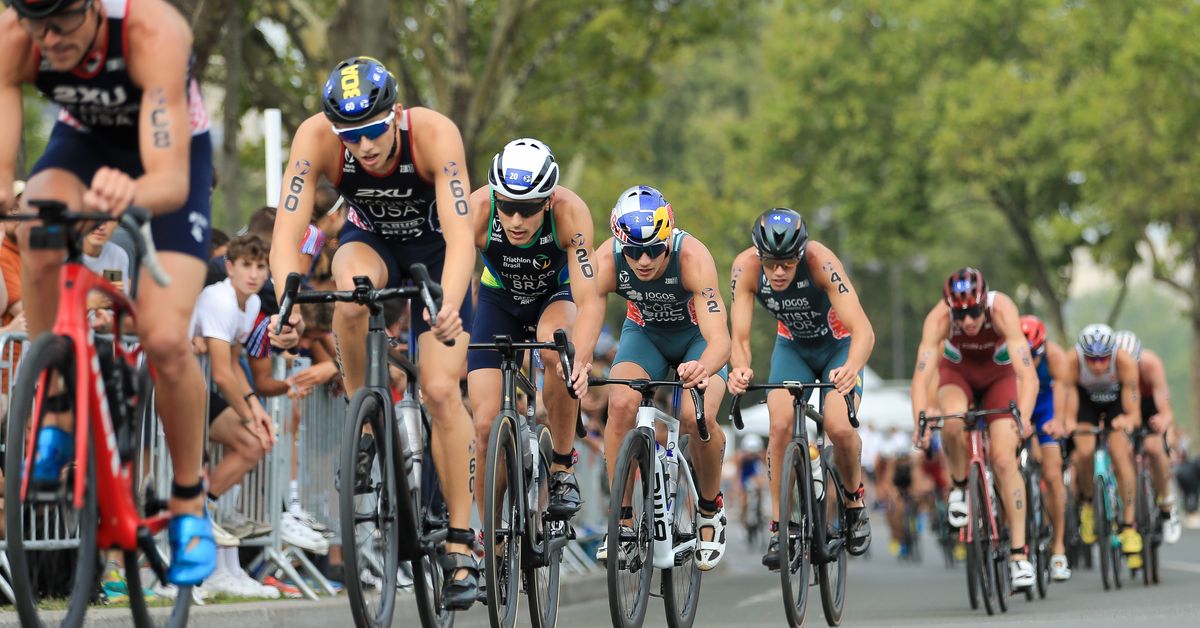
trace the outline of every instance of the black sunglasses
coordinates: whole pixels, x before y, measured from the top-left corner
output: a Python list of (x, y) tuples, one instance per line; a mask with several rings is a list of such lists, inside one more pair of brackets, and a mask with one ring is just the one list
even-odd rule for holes
[(984, 313), (985, 308), (982, 304), (973, 307), (962, 309), (953, 309), (951, 310), (954, 320), (962, 320), (968, 318), (977, 318)]
[(19, 21), (28, 32), (37, 39), (44, 39), (47, 34), (52, 32), (60, 36), (72, 33), (80, 28), (84, 23), (87, 14), (92, 7), (94, 0), (86, 0), (79, 8), (63, 10), (47, 18), (19, 18)]
[(504, 200), (497, 198), (495, 204), (497, 211), (507, 216), (512, 216), (518, 214), (524, 218), (530, 218), (545, 210), (549, 199), (533, 202)]
[(656, 259), (667, 252), (667, 243), (656, 243), (648, 245), (636, 245), (626, 244), (622, 246), (622, 254), (627, 258), (634, 261), (638, 260), (644, 255), (649, 255), (651, 259)]

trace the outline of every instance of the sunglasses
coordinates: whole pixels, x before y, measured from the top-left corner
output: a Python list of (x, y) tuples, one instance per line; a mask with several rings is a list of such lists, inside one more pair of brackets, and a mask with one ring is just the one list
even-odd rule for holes
[(548, 199), (533, 202), (504, 200), (496, 198), (495, 203), (496, 210), (507, 216), (519, 215), (525, 218), (530, 218), (544, 211), (548, 203)]
[(393, 110), (388, 116), (381, 120), (355, 127), (347, 128), (340, 128), (334, 125), (330, 125), (333, 131), (344, 142), (350, 144), (358, 144), (364, 138), (373, 140), (387, 132), (395, 118), (395, 111)]
[(790, 270), (796, 267), (799, 261), (798, 258), (778, 259), (780, 258), (760, 258), (760, 263), (763, 268), (769, 272), (773, 272), (781, 268), (785, 270)]
[(1088, 355), (1084, 357), (1087, 362), (1097, 364), (1106, 362), (1111, 359), (1111, 355), (1097, 356)]
[(52, 16), (44, 18), (28, 18), (22, 17), (18, 20), (31, 36), (37, 39), (44, 39), (47, 34), (51, 32), (60, 36), (72, 33), (80, 28), (85, 21), (86, 16), (93, 5), (93, 0), (86, 0), (81, 7), (61, 11)]
[(978, 305), (973, 307), (962, 309), (952, 309), (951, 311), (953, 319), (959, 321), (969, 318), (978, 318), (983, 314), (985, 309), (983, 305)]
[(631, 261), (639, 260), (644, 255), (648, 255), (652, 260), (658, 258), (667, 252), (667, 243), (656, 243), (644, 246), (627, 244), (622, 246), (622, 254)]

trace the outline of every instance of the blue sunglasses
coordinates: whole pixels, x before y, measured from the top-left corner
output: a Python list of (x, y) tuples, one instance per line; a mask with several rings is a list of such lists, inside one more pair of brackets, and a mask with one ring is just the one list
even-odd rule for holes
[(644, 255), (649, 255), (651, 259), (656, 259), (667, 252), (667, 244), (662, 242), (643, 246), (628, 244), (622, 245), (622, 254), (627, 258), (634, 261), (638, 260)]
[(395, 118), (395, 111), (393, 111), (385, 118), (378, 121), (356, 127), (348, 128), (341, 128), (331, 125), (333, 132), (338, 135), (343, 142), (350, 144), (357, 144), (364, 138), (373, 140), (387, 132)]

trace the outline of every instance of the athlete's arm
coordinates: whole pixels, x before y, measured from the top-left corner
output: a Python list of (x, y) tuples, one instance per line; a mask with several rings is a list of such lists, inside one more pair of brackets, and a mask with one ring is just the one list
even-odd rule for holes
[(736, 257), (731, 270), (731, 303), (730, 307), (731, 327), (731, 345), (729, 389), (732, 394), (741, 394), (753, 377), (750, 335), (754, 310), (754, 294), (760, 267), (756, 251), (752, 246)]
[(701, 385), (724, 367), (730, 357), (730, 339), (727, 324), (727, 317), (720, 291), (715, 263), (710, 252), (701, 242), (690, 236), (682, 239), (679, 250), (682, 288), (691, 292), (697, 323), (707, 346), (698, 360), (681, 364), (678, 370), (680, 378), (689, 386)]
[(1047, 360), (1047, 366), (1052, 381), (1053, 395), (1053, 413), (1052, 424), (1056, 426), (1054, 433), (1061, 435), (1066, 434), (1066, 419), (1068, 396), (1068, 391), (1074, 388), (1065, 383), (1070, 379), (1067, 355), (1061, 347), (1054, 343), (1047, 341), (1045, 345), (1046, 350), (1043, 359)]
[(489, 186), (485, 186), (476, 190), (470, 195), (469, 200), (472, 227), (474, 231), (474, 246), (481, 251), (485, 250), (489, 244), (491, 215), (490, 204), (491, 195)]
[(139, 121), (139, 148), (145, 173), (135, 181), (132, 198), (123, 198), (119, 186), (107, 183), (122, 178), (114, 169), (101, 168), (94, 177), (86, 202), (103, 211), (123, 211), (131, 202), (159, 215), (179, 210), (189, 197), (191, 128), (188, 97), (192, 33), (182, 14), (165, 2), (157, 3), (138, 3), (127, 19), (130, 78), (143, 89)]
[(1140, 406), (1141, 402), (1139, 388), (1139, 372), (1137, 361), (1123, 349), (1115, 349), (1112, 356), (1116, 361), (1118, 378), (1121, 384), (1121, 393), (1123, 428), (1129, 430), (1135, 429), (1141, 425)]
[(560, 235), (560, 244), (567, 252), (572, 298), (578, 308), (572, 340), (575, 346), (575, 356), (574, 373), (567, 374), (579, 397), (586, 392), (586, 380), (591, 368), (593, 353), (603, 323), (604, 307), (597, 288), (593, 224), (589, 210), (583, 199), (573, 192), (560, 186), (554, 193), (554, 216)]
[(1152, 390), (1153, 401), (1157, 409), (1157, 415), (1150, 417), (1143, 417), (1157, 433), (1165, 433), (1173, 422), (1173, 413), (1170, 403), (1170, 392), (1164, 365), (1160, 357), (1156, 354), (1148, 350), (1143, 350), (1140, 361), (1145, 370), (1144, 375)]
[(292, 141), (288, 160), (283, 174), (277, 212), (272, 235), (269, 263), (277, 299), (282, 301), (286, 277), (293, 272), (304, 274), (310, 266), (305, 264), (305, 257), (300, 251), (301, 243), (312, 217), (319, 175), (325, 170), (331, 151), (340, 150), (340, 142), (330, 131), (324, 114), (317, 114), (304, 121), (297, 130)]
[(610, 237), (595, 249), (595, 261), (597, 269), (596, 290), (601, 306), (602, 317), (606, 307), (608, 295), (616, 289), (616, 276), (614, 254), (613, 250), (614, 244), (614, 239)]
[(458, 313), (464, 299), (469, 297), (471, 279), (476, 257), (470, 207), (468, 201), (470, 190), (463, 143), (459, 129), (449, 118), (437, 112), (422, 107), (409, 110), (414, 161), (421, 176), (428, 181), (433, 181), (436, 189), (436, 207), (446, 247), (445, 259), (441, 280), (443, 291), (443, 303), (437, 321), (429, 321), (438, 340), (448, 341), (458, 334), (462, 326)]
[(8, 210), (13, 199), (12, 192), (16, 166), (23, 128), (23, 103), (22, 84), (34, 80), (36, 69), (33, 64), (33, 43), (26, 30), (18, 23), (15, 11), (5, 10), (0, 13), (0, 111), (6, 112), (0, 118), (0, 211)]
[(829, 298), (835, 315), (850, 334), (850, 348), (845, 364), (830, 371), (830, 378), (841, 395), (851, 394), (856, 386), (858, 375), (865, 366), (873, 349), (875, 338), (872, 326), (841, 262), (833, 252), (819, 242), (810, 241), (805, 254), (811, 275)]
[(1014, 302), (1006, 295), (997, 292), (992, 308), (993, 323), (999, 333), (1004, 336), (1010, 356), (1011, 362), (1017, 378), (1017, 404), (1024, 427), (1027, 431), (1032, 427), (1029, 423), (1032, 418), (1039, 387), (1039, 381), (1033, 363), (1027, 339), (1021, 329), (1019, 312)]
[(913, 408), (914, 426), (918, 425), (919, 412), (933, 410), (933, 405), (929, 389), (931, 378), (937, 375), (938, 361), (942, 343), (949, 337), (951, 329), (950, 312), (948, 306), (943, 302), (939, 302), (928, 314), (924, 322), (921, 340), (918, 347), (916, 363), (911, 383), (911, 394)]

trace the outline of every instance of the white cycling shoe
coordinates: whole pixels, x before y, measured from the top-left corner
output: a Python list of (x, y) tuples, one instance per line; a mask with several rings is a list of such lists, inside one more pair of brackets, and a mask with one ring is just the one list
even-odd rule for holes
[[(722, 505), (713, 515), (708, 516), (698, 512), (695, 524), (697, 532), (697, 550), (695, 556), (697, 566), (700, 571), (708, 571), (714, 569), (722, 560), (726, 547), (726, 529), (727, 521), (725, 509)], [(712, 529), (712, 540), (706, 541), (702, 539), (701, 534), (706, 527)]]
[(1174, 544), (1178, 542), (1182, 535), (1182, 526), (1178, 512), (1178, 509), (1171, 499), (1169, 517), (1162, 520), (1163, 539), (1166, 544)]
[(956, 528), (961, 528), (967, 526), (969, 519), (969, 513), (965, 489), (953, 488), (949, 492), (947, 503), (947, 515), (949, 526)]
[(1011, 585), (1013, 590), (1021, 590), (1029, 587), (1035, 585), (1035, 574), (1034, 569), (1030, 561), (1025, 558), (1020, 560), (1010, 560), (1009, 565), (1010, 569)]
[(1051, 557), (1051, 576), (1054, 581), (1061, 582), (1069, 580), (1071, 576), (1071, 571), (1069, 568), (1066, 556), (1061, 554), (1056, 554)]

